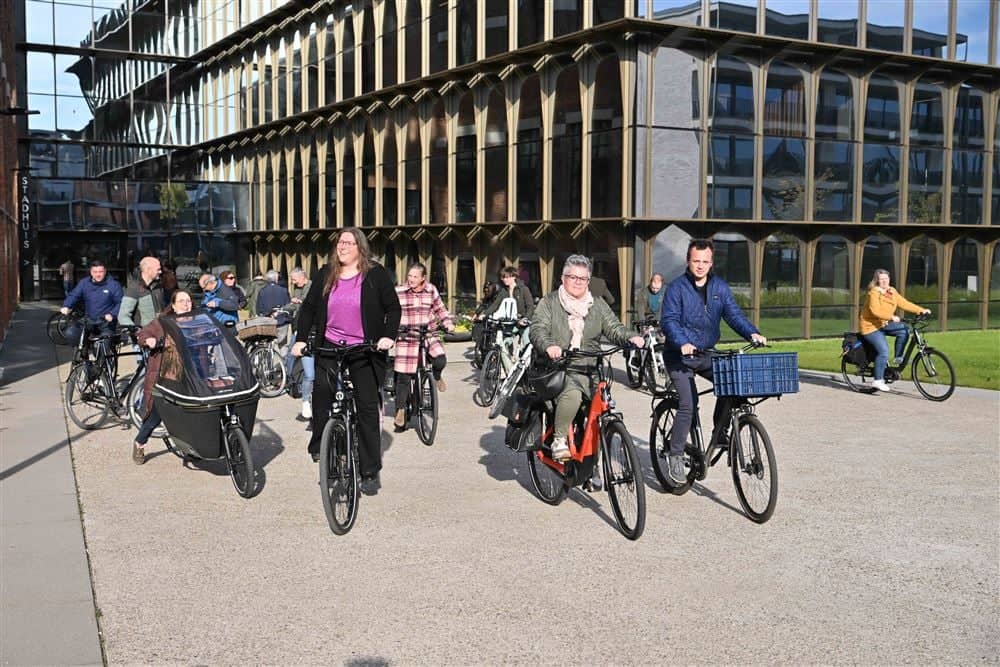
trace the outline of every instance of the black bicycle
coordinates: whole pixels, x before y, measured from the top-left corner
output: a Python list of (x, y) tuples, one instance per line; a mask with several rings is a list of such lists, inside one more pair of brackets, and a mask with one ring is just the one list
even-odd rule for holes
[[(928, 325), (929, 315), (921, 314), (912, 318), (905, 318), (901, 321), (910, 329), (910, 334), (901, 363), (888, 365), (884, 373), (884, 381), (889, 384), (901, 380), (907, 366), (910, 366), (911, 378), (919, 393), (929, 400), (936, 401), (945, 401), (953, 394), (956, 384), (955, 373), (951, 362), (943, 353), (928, 344), (923, 332)], [(855, 392), (869, 392), (874, 391), (870, 384), (874, 377), (874, 355), (869, 353), (864, 364), (855, 364), (845, 354), (842, 358), (841, 371), (845, 382)]]
[(433, 445), (438, 423), (439, 411), (438, 393), (431, 365), (427, 336), (445, 330), (440, 327), (431, 327), (426, 324), (412, 327), (400, 326), (398, 336), (419, 336), (419, 346), (416, 373), (409, 375), (409, 398), (405, 407), (406, 423), (416, 417), (417, 434), (422, 443), (428, 446)]
[[(67, 411), (72, 421), (81, 429), (94, 430), (104, 425), (112, 413), (121, 421), (129, 421), (138, 429), (142, 423), (141, 407), (143, 402), (143, 387), (149, 352), (145, 347), (139, 346), (135, 338), (138, 327), (124, 327), (119, 333), (88, 334), (85, 327), (80, 333), (64, 394)], [(136, 356), (136, 371), (126, 379), (119, 380), (117, 376), (119, 357)], [(123, 339), (134, 347), (136, 351), (122, 351), (117, 348)], [(156, 435), (160, 437), (164, 431), (160, 430)]]
[(322, 433), (319, 456), (319, 479), (324, 510), (331, 530), (336, 534), (343, 535), (350, 531), (356, 521), (360, 497), (357, 413), (349, 372), (346, 362), (353, 355), (376, 351), (375, 345), (368, 343), (318, 346), (310, 339), (303, 354), (329, 358), (332, 363), (326, 370), (332, 390), (333, 400), (330, 407), (329, 417)]
[[(722, 419), (706, 446), (696, 405), (690, 431), (690, 441), (686, 443), (684, 453), (687, 478), (683, 484), (674, 483), (668, 473), (669, 444), (680, 399), (673, 385), (654, 396), (649, 441), (649, 449), (655, 475), (666, 490), (676, 495), (687, 493), (694, 481), (704, 481), (709, 469), (725, 456), (741, 506), (748, 517), (758, 523), (766, 522), (775, 510), (778, 488), (777, 469), (771, 439), (755, 411), (755, 406), (768, 398), (798, 391), (797, 358), (791, 353), (744, 355), (746, 351), (758, 346), (752, 343), (741, 349), (725, 352), (710, 350), (696, 352), (716, 357), (713, 364), (714, 383), (712, 388), (699, 392), (699, 396), (715, 391), (718, 401), (723, 401)], [(730, 377), (737, 377), (736, 384), (727, 383), (726, 371), (739, 362), (748, 362), (744, 368), (738, 368)], [(764, 363), (770, 358), (781, 359), (777, 366)], [(720, 441), (723, 432), (728, 432), (728, 442)]]

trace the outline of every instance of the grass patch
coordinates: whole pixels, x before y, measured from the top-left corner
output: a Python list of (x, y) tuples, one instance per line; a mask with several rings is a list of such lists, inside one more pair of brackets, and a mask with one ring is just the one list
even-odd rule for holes
[[(929, 344), (944, 353), (954, 365), (957, 385), (995, 390), (1000, 390), (1000, 329), (989, 330), (934, 332), (927, 335)], [(800, 369), (840, 372), (840, 337), (833, 339), (818, 339), (775, 342), (767, 351), (798, 351)], [(909, 381), (909, 370), (903, 376)]]

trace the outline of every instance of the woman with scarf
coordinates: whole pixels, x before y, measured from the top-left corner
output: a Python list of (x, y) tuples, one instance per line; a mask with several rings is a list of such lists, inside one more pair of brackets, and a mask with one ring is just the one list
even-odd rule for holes
[[(537, 306), (529, 333), (530, 340), (537, 351), (554, 360), (560, 358), (567, 349), (595, 352), (600, 350), (599, 340), (602, 334), (614, 344), (621, 345), (630, 343), (642, 348), (643, 338), (637, 335), (630, 336), (626, 328), (602, 299), (595, 299), (589, 290), (592, 268), (591, 260), (581, 255), (572, 255), (567, 258), (562, 271), (560, 288), (543, 298)], [(583, 401), (591, 396), (590, 378), (594, 362), (582, 359), (566, 367), (565, 386), (556, 401), (552, 450), (552, 457), (559, 461), (568, 460), (570, 453), (567, 441), (567, 434), (572, 421)]]

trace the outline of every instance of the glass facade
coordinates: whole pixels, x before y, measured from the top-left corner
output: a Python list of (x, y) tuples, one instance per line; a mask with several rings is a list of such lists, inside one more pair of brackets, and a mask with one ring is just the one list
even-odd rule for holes
[[(964, 323), (986, 298), (980, 268), (998, 240), (988, 232), (1000, 221), (996, 36), (1000, 7), (989, 0), (723, 0), (706, 3), (677, 0), (369, 0), (302, 7), (270, 0), (242, 4), (225, 0), (189, 0), (165, 5), (92, 2), (86, 5), (25, 0), (24, 69), (29, 106), (37, 110), (22, 141), (34, 172), (40, 234), (124, 234), (123, 269), (136, 251), (173, 252), (173, 240), (154, 248), (153, 234), (201, 235), (208, 249), (218, 238), (246, 249), (254, 266), (321, 263), (324, 252), (309, 245), (316, 231), (355, 224), (370, 230), (379, 257), (395, 269), (417, 258), (435, 257), (432, 276), (444, 294), (467, 300), (500, 262), (519, 262), (540, 289), (553, 279), (560, 258), (574, 248), (589, 247), (625, 302), (659, 260), (676, 267), (676, 247), (692, 233), (714, 235), (753, 317), (777, 336), (837, 335), (856, 317), (856, 302), (875, 265), (928, 272), (928, 246), (934, 251), (935, 295), (945, 318)], [(183, 216), (164, 218), (146, 184), (192, 184)], [(615, 31), (605, 24), (625, 17), (649, 22)], [(795, 44), (776, 55), (774, 38)], [(976, 277), (978, 290), (957, 291)], [(810, 41), (844, 47), (831, 52)]]

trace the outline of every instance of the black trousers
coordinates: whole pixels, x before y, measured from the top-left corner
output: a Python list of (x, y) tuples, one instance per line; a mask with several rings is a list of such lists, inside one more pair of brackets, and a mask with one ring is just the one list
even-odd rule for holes
[[(416, 374), (399, 373), (395, 373), (395, 404), (397, 410), (405, 409), (410, 393), (410, 380)], [(437, 357), (430, 357), (433, 377), (437, 380), (441, 379), (442, 372), (445, 367), (447, 362), (446, 355), (443, 354)]]
[[(680, 455), (684, 453), (684, 448), (689, 435), (695, 412), (698, 407), (698, 392), (696, 388), (694, 376), (699, 375), (709, 380), (713, 379), (711, 356), (676, 358), (665, 357), (668, 374), (675, 386), (679, 399), (678, 408), (675, 415), (669, 446), (669, 455)], [(727, 399), (717, 398), (713, 416), (713, 423), (717, 428), (723, 415)]]
[[(380, 388), (384, 380), (387, 366), (385, 356), (379, 353), (364, 353), (350, 358), (346, 361), (353, 387), (357, 414), (357, 429), (359, 437), (359, 468), (362, 475), (373, 475), (381, 469), (381, 403)], [(333, 396), (328, 369), (332, 364), (331, 360), (320, 357), (316, 359), (316, 371), (312, 399), (312, 433), (308, 448), (310, 453), (319, 453), (322, 434), (328, 418)]]

